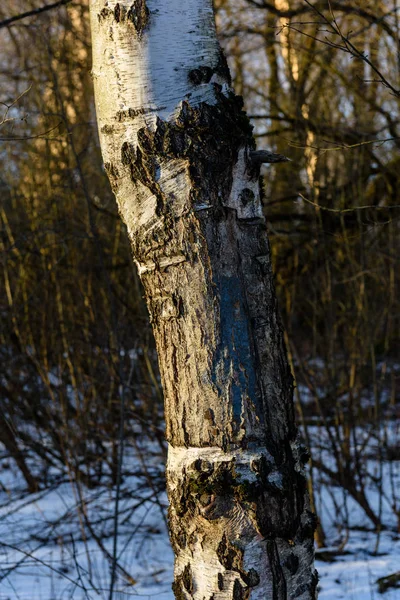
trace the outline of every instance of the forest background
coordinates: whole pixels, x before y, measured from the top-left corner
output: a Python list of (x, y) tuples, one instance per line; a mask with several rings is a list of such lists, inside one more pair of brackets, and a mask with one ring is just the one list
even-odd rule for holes
[[(235, 91), (243, 96), (259, 147), (286, 155), (292, 161), (263, 168), (262, 184), (277, 288), (291, 366), (295, 379), (295, 402), (300, 428), (311, 450), (309, 488), (320, 521), (315, 540), (321, 556), (332, 561), (347, 551), (354, 526), (370, 532), (369, 550), (378, 555), (385, 532), (400, 533), (399, 446), (400, 388), (399, 199), (400, 159), (400, 4), (395, 0), (336, 1), (278, 0), (215, 0), (219, 35), (233, 74)], [(58, 2), (55, 8), (9, 22), (5, 19), (44, 7), (43, 0), (2, 0), (0, 8), (0, 199), (0, 488), (3, 524), (10, 525), (7, 515), (23, 502), (34, 502), (66, 483), (73, 490), (74, 512), (70, 510), (58, 530), (52, 517), (43, 519), (41, 539), (60, 549), (77, 542), (93, 542), (123, 582), (137, 581), (136, 567), (116, 552), (118, 536), (133, 536), (129, 522), (149, 502), (165, 515), (163, 464), (165, 457), (162, 398), (154, 344), (140, 283), (130, 255), (129, 243), (103, 168), (97, 135), (91, 76), (91, 51), (87, 1)], [(0, 570), (1, 581), (18, 572), (22, 542), (10, 542), (12, 534), (1, 541), (7, 565)], [(25, 551), (33, 557), (31, 529), (24, 539)], [(103, 494), (108, 494), (107, 509), (98, 518), (95, 508), (105, 502)], [(351, 506), (356, 507), (361, 521), (351, 521)], [(155, 523), (140, 531), (143, 540)]]

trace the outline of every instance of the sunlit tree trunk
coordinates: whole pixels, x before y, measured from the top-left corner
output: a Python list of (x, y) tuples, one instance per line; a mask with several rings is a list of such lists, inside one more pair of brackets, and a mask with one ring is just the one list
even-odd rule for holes
[(134, 258), (142, 279), (157, 346), (165, 399), (166, 432), (169, 448), (167, 470), (170, 534), (176, 557), (174, 590), (177, 599), (224, 599), (303, 600), (316, 598), (316, 577), (313, 567), (314, 515), (309, 511), (303, 467), (307, 455), (297, 441), (292, 402), (292, 380), (286, 357), (273, 284), (268, 243), (259, 189), (260, 154), (253, 154), (255, 148), (250, 125), (239, 98), (231, 92), (229, 72), (216, 38), (211, 0), (137, 0), (133, 1), (92, 0), (93, 72), (98, 123), (105, 166), (130, 236)]

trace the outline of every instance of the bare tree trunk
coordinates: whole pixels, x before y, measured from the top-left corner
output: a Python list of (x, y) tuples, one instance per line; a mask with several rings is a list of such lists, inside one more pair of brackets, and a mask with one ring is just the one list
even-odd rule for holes
[(97, 116), (105, 166), (130, 236), (133, 253), (143, 283), (157, 345), (165, 398), (165, 415), (169, 448), (167, 480), (170, 503), (170, 535), (176, 556), (174, 592), (178, 600), (259, 598), (264, 600), (315, 599), (317, 578), (313, 566), (313, 535), (316, 520), (309, 509), (303, 465), (306, 454), (297, 442), (292, 401), (292, 379), (286, 358), (271, 271), (269, 248), (259, 189), (259, 165), (250, 158), (255, 147), (252, 130), (239, 98), (231, 92), (228, 67), (217, 42), (211, 0), (154, 0), (116, 1), (91, 0), (91, 12)]

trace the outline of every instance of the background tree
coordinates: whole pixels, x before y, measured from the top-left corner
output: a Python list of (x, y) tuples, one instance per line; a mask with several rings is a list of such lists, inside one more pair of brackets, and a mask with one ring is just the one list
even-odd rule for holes
[[(129, 247), (102, 169), (93, 116), (90, 59), (89, 25), (86, 6), (74, 6), (65, 11), (50, 11), (25, 25), (25, 21), (1, 32), (7, 60), (3, 62), (2, 80), (8, 95), (1, 98), (6, 119), (2, 127), (2, 277), (1, 346), (3, 373), (1, 384), (2, 441), (17, 460), (31, 489), (40, 486), (51, 466), (91, 485), (107, 477), (116, 482), (121, 394), (126, 396), (125, 433), (130, 436), (133, 423), (144, 424), (150, 436), (162, 440), (156, 376), (153, 371), (152, 342), (148, 332), (138, 279), (131, 265)], [(18, 10), (17, 2), (1, 5), (6, 16)], [(44, 445), (43, 438), (52, 440)]]

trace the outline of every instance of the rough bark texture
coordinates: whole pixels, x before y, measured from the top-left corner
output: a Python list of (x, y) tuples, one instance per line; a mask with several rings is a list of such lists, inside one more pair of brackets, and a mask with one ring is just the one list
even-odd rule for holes
[(313, 534), (316, 520), (309, 509), (303, 467), (308, 455), (297, 441), (292, 402), (292, 379), (287, 362), (271, 272), (270, 254), (259, 188), (260, 160), (254, 160), (255, 146), (250, 125), (239, 98), (229, 89), (229, 72), (215, 36), (211, 0), (138, 0), (131, 2), (92, 0), (91, 7), (97, 113), (105, 166), (129, 232), (133, 253), (145, 290), (156, 341), (165, 398), (165, 413), (169, 451), (167, 475), (171, 540), (176, 554), (174, 590), (177, 600), (229, 599), (314, 600), (317, 580), (313, 565)]

